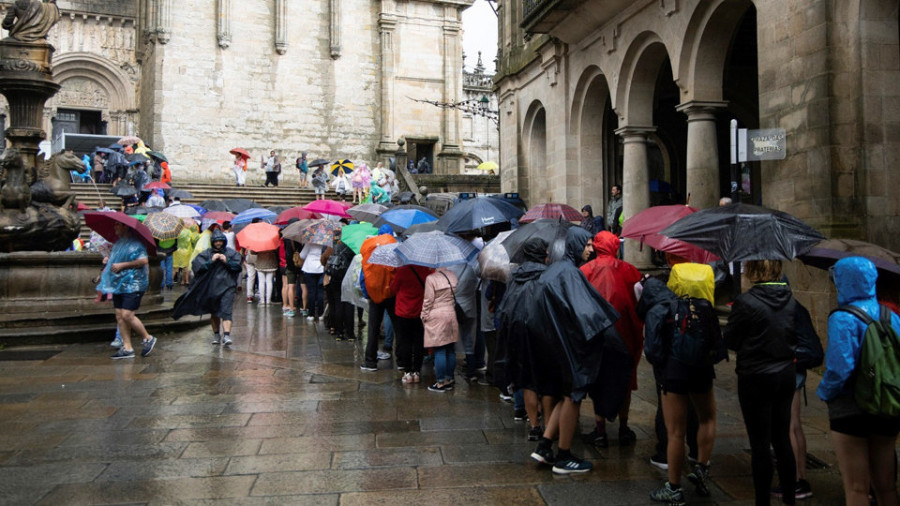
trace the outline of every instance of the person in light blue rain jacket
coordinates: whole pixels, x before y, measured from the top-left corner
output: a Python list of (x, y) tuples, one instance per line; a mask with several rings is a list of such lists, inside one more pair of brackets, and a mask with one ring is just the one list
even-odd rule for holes
[[(856, 403), (853, 392), (853, 373), (860, 356), (862, 340), (867, 327), (859, 318), (845, 311), (836, 311), (828, 318), (828, 345), (825, 358), (826, 370), (817, 392), (819, 397), (827, 403), (831, 433), (843, 482), (847, 505), (867, 505), (870, 486), (874, 489), (878, 504), (898, 504), (895, 476), (894, 450), (900, 426), (900, 418), (888, 418), (865, 413)], [(863, 310), (873, 319), (879, 319), (880, 310), (876, 295), (877, 270), (871, 261), (862, 257), (848, 257), (838, 261), (833, 268), (832, 275), (837, 291), (838, 306), (851, 305)], [(900, 317), (891, 313), (891, 325), (900, 333)]]

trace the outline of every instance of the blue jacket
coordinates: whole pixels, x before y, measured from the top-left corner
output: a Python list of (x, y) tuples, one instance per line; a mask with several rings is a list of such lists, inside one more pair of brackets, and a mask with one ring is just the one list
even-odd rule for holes
[[(836, 311), (828, 318), (828, 345), (825, 358), (826, 370), (817, 391), (818, 396), (825, 401), (830, 401), (842, 394), (852, 394), (852, 385), (847, 382), (854, 370), (860, 354), (860, 346), (865, 330), (865, 324), (852, 314), (842, 311)], [(838, 261), (834, 266), (834, 280), (837, 290), (837, 299), (839, 306), (852, 305), (861, 308), (874, 319), (879, 319), (879, 305), (876, 298), (876, 288), (877, 270), (871, 261), (862, 257), (848, 257)], [(900, 333), (900, 317), (892, 313), (892, 325)]]

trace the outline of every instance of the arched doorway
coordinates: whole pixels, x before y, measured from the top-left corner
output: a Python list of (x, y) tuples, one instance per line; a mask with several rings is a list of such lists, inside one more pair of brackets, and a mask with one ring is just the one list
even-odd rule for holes
[(605, 196), (613, 184), (620, 183), (622, 179), (621, 144), (614, 133), (618, 126), (618, 118), (612, 107), (607, 79), (597, 67), (589, 67), (583, 74), (576, 89), (573, 105), (573, 120), (572, 129), (578, 143), (577, 155), (578, 177), (579, 185), (569, 185), (569, 203), (578, 207), (589, 203), (594, 209), (596, 214), (601, 214)]
[(529, 206), (549, 200), (547, 193), (548, 188), (546, 170), (547, 161), (546, 154), (547, 137), (546, 128), (546, 112), (541, 102), (535, 101), (529, 108), (524, 125), (524, 135), (525, 143), (523, 147), (525, 158), (525, 166), (519, 169), (518, 180), (518, 187), (521, 198), (525, 200)]

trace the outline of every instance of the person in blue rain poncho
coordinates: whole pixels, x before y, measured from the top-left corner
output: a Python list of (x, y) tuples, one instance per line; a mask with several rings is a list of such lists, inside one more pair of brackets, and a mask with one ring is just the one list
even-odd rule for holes
[(139, 309), (142, 296), (149, 286), (149, 262), (145, 245), (131, 235), (131, 229), (122, 223), (115, 223), (115, 231), (118, 237), (108, 257), (104, 258), (105, 267), (101, 275), (100, 281), (96, 288), (98, 292), (112, 294), (118, 328), (123, 345), (111, 358), (116, 359), (134, 358), (135, 354), (131, 341), (132, 334), (142, 339), (141, 356), (146, 357), (152, 351), (157, 339), (149, 334), (135, 312)]
[[(831, 433), (842, 478), (847, 505), (869, 505), (868, 495), (871, 485), (879, 505), (899, 504), (895, 481), (895, 449), (897, 436), (900, 431), (900, 419), (878, 416), (864, 412), (855, 401), (852, 377), (860, 356), (862, 340), (867, 328), (861, 319), (846, 311), (834, 311), (828, 319), (828, 343), (825, 359), (825, 372), (817, 391), (818, 396), (827, 403)], [(838, 261), (833, 268), (833, 278), (837, 291), (838, 306), (850, 305), (862, 310), (876, 321), (881, 315), (881, 311), (891, 312), (886, 308), (880, 307), (876, 297), (877, 270), (870, 260), (860, 257), (848, 257)], [(890, 313), (892, 328), (900, 333), (900, 319), (896, 314)]]

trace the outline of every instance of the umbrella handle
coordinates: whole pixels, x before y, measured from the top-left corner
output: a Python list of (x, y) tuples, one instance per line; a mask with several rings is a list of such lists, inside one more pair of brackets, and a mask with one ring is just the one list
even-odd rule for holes
[(642, 234), (641, 237), (639, 247), (639, 252), (642, 252), (644, 242), (643, 241), (645, 234)]

